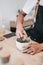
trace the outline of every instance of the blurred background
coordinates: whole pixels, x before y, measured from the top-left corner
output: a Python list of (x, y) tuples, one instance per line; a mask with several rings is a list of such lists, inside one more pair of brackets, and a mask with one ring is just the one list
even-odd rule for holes
[[(23, 7), (26, 1), (27, 0), (0, 0), (0, 27), (7, 27), (5, 28), (10, 29), (9, 22), (12, 21), (16, 22), (17, 17), (18, 13), (18, 10), (21, 10)], [(31, 18), (33, 15), (32, 16), (33, 12), (32, 14), (33, 10), (32, 9), (32, 13), (31, 11), (30, 14), (25, 17), (25, 19)]]

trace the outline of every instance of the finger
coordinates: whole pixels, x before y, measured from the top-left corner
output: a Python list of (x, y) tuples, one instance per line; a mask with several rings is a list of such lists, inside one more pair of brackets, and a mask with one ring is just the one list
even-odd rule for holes
[(32, 52), (29, 53), (32, 54), (32, 55), (36, 53), (36, 51), (32, 46), (31, 49)]
[(25, 29), (24, 31), (25, 35), (27, 36)]
[(31, 50), (26, 53), (30, 54), (34, 51)]
[(29, 54), (33, 55), (37, 52), (34, 51)]
[(25, 53), (29, 50), (27, 49), (21, 52)]
[(26, 40), (26, 36), (24, 34), (23, 36), (23, 40), (25, 41)]
[(33, 51), (30, 47), (27, 52), (29, 54), (33, 52)]
[(24, 34), (22, 37), (23, 42), (24, 41), (26, 40), (26, 36)]
[(20, 37), (19, 33), (16, 34), (17, 38), (21, 38)]
[(27, 37), (27, 35), (25, 31), (23, 31), (23, 37), (25, 41)]
[(40, 50), (36, 50), (38, 51), (33, 51), (31, 54), (33, 55), (40, 52)]
[(32, 46), (27, 44), (22, 47), (27, 49), (31, 47)]
[(23, 37), (22, 32), (19, 31), (17, 32), (16, 33), (17, 38)]
[(27, 39), (27, 33), (24, 31), (23, 33), (24, 33), (26, 37)]
[(20, 32), (16, 31), (16, 35), (18, 39), (20, 36), (19, 37), (19, 33)]
[(22, 39), (23, 36), (22, 31), (21, 33), (20, 31), (19, 35)]

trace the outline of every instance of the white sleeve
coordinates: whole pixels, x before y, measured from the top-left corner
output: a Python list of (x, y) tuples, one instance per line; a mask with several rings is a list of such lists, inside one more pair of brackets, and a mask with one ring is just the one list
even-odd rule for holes
[(26, 14), (29, 14), (33, 7), (36, 5), (37, 1), (38, 0), (27, 0), (27, 1), (22, 9)]

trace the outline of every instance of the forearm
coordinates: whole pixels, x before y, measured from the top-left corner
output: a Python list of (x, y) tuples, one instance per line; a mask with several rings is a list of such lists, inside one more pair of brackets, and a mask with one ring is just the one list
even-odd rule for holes
[(17, 25), (22, 26), (23, 26), (24, 16), (25, 18), (25, 13), (24, 12), (20, 12), (17, 18)]
[(18, 23), (23, 23), (24, 19), (23, 15), (21, 13), (18, 15), (17, 22)]

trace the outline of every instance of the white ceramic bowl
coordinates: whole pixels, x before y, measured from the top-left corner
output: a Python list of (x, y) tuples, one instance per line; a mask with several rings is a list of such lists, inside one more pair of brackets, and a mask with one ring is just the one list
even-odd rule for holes
[(21, 51), (25, 50), (27, 48), (22, 47), (25, 45), (30, 45), (31, 44), (31, 40), (29, 36), (28, 38), (29, 42), (28, 43), (24, 43), (18, 42), (16, 39), (16, 47)]

